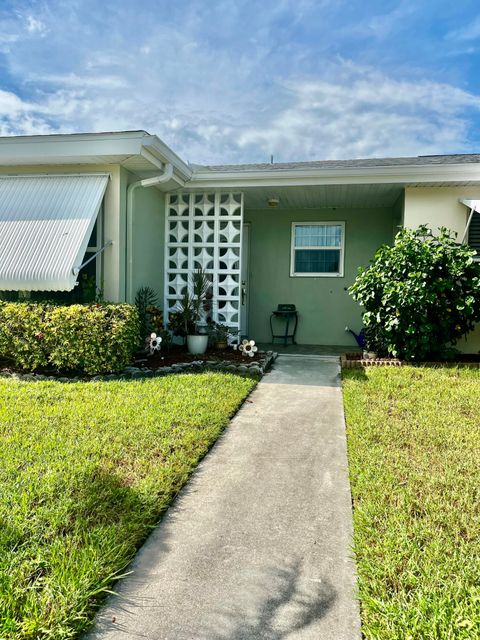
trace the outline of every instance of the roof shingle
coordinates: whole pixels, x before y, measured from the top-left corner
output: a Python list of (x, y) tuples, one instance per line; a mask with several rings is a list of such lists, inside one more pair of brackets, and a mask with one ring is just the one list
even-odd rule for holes
[(432, 155), (409, 157), (377, 158), (342, 160), (326, 160), (299, 162), (219, 165), (192, 165), (193, 171), (200, 172), (204, 171), (215, 172), (269, 171), (317, 169), (324, 170), (387, 167), (418, 166), (464, 164), (480, 163), (480, 154), (453, 154), (451, 155)]

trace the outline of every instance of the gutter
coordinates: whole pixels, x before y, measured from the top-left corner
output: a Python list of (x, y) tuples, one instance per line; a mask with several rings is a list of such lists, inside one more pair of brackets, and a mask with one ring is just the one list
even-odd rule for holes
[(150, 135), (142, 143), (140, 154), (153, 164), (161, 169), (161, 161), (166, 162), (173, 165), (176, 171), (181, 177), (182, 181), (186, 182), (190, 180), (192, 176), (192, 168), (187, 164), (164, 143), (156, 136)]
[(159, 185), (175, 178), (173, 170), (173, 164), (165, 164), (163, 173), (153, 177), (137, 181), (128, 185), (127, 190), (126, 225), (125, 254), (125, 300), (131, 303), (133, 296), (132, 287), (133, 289), (133, 211), (134, 193), (139, 188), (146, 188)]
[(417, 165), (338, 169), (319, 169), (313, 168), (266, 170), (220, 171), (207, 171), (200, 169), (195, 169), (188, 184), (188, 189), (220, 188), (228, 186), (234, 188), (245, 188), (252, 187), (326, 185), (333, 184), (401, 184), (405, 185), (422, 183), (427, 184), (443, 182), (480, 182), (480, 168), (478, 164), (473, 163), (469, 165), (462, 164), (440, 165)]

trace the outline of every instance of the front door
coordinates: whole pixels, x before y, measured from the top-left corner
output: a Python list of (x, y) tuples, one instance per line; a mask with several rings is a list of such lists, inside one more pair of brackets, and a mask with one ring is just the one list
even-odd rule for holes
[(240, 333), (242, 337), (248, 337), (248, 317), (249, 295), (249, 259), (250, 223), (244, 223), (243, 226), (242, 249), (241, 272), (241, 302), (240, 325)]

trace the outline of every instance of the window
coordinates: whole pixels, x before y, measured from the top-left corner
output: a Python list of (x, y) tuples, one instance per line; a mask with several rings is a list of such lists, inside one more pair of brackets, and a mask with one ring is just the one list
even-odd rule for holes
[(471, 247), (477, 251), (477, 256), (475, 256), (475, 260), (480, 260), (480, 212), (474, 212), (469, 228), (468, 233), (468, 243)]
[(91, 234), (83, 261), (84, 263), (91, 259), (81, 270), (78, 278), (78, 284), (76, 288), (83, 302), (92, 302), (96, 300), (99, 295), (102, 296), (102, 280), (103, 252), (101, 252), (103, 241), (103, 202), (101, 207)]
[(293, 223), (292, 228), (291, 267), (291, 276), (308, 276), (343, 277), (344, 248), (344, 238), (345, 224), (341, 222), (326, 222), (316, 223)]

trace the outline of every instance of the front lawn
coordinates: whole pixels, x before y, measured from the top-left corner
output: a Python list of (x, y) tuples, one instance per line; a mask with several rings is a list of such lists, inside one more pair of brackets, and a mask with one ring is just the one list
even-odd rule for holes
[(143, 380), (80, 383), (30, 382), (0, 379), (0, 639), (7, 640), (72, 638), (85, 629), (92, 617), (99, 598), (125, 568), (141, 543), (255, 384), (250, 380), (224, 374), (208, 373)]
[(346, 370), (343, 375), (351, 484), (354, 502), (354, 542), (358, 567), (363, 631), (368, 640), (472, 640), (480, 638), (480, 371), (464, 369), (398, 368), (372, 368), (364, 370)]

